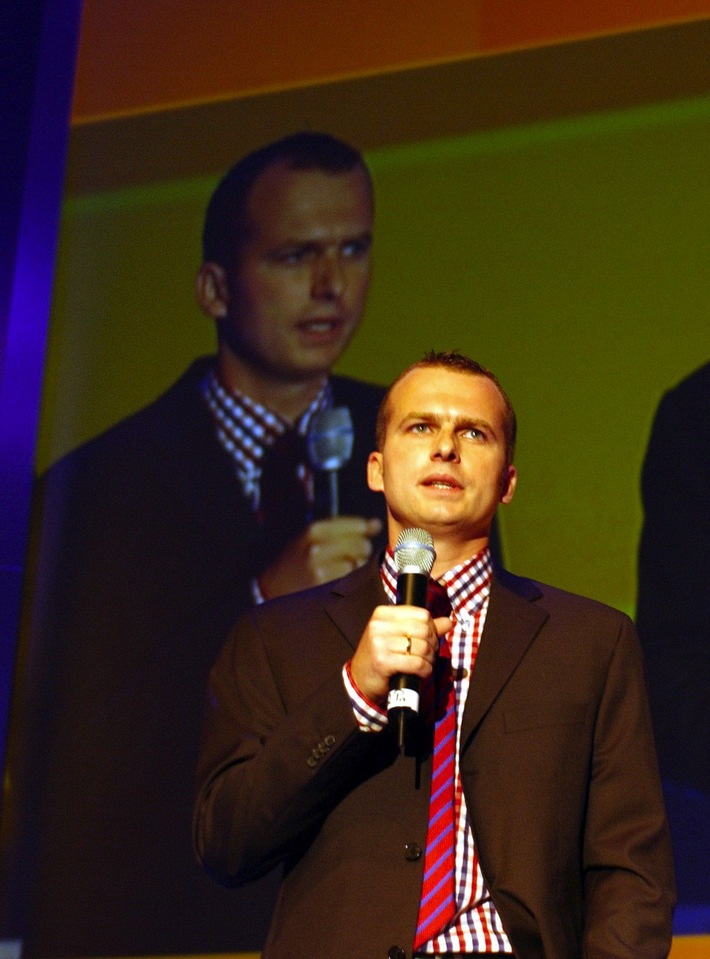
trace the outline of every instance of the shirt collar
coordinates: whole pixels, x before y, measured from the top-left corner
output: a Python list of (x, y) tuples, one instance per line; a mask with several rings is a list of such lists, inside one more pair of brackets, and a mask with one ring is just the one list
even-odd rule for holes
[[(253, 466), (259, 466), (266, 449), (291, 426), (280, 414), (235, 388), (229, 388), (220, 380), (216, 371), (211, 369), (202, 384), (202, 392), (215, 421), (217, 433), (221, 443), (238, 462), (243, 461)], [(300, 435), (305, 436), (314, 415), (333, 406), (332, 393), (329, 381), (325, 379), (316, 396), (293, 426)]]
[[(458, 618), (469, 616), (478, 609), (489, 596), (492, 577), (492, 561), (488, 546), (467, 560), (445, 572), (438, 580), (446, 590), (453, 611)], [(380, 568), (381, 576), (386, 595), (391, 603), (396, 603), (397, 578), (398, 574), (392, 550), (388, 547), (384, 555)]]
[[(255, 509), (259, 500), (262, 463), (265, 451), (292, 426), (280, 414), (235, 388), (227, 387), (219, 378), (216, 370), (212, 368), (205, 377), (201, 386), (201, 392), (212, 416), (218, 442), (234, 462), (236, 474), (248, 499)], [(333, 401), (330, 383), (326, 377), (312, 402), (293, 426), (300, 435), (305, 436), (314, 414), (332, 408)]]

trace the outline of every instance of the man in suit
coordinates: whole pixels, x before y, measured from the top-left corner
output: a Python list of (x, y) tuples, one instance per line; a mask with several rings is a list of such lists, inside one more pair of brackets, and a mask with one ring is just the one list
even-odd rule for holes
[[(513, 457), (516, 417), (499, 383), (488, 371), (459, 354), (432, 354), (403, 373), (390, 389), (378, 416), (377, 447), (368, 460), (368, 483), (387, 500), (389, 548), (382, 557), (336, 582), (250, 610), (238, 621), (210, 676), (195, 814), (197, 856), (214, 879), (235, 886), (282, 862), (286, 871), (263, 959), (409, 959), (413, 956), (513, 954), (519, 959), (661, 959), (670, 951), (673, 890), (671, 853), (654, 750), (640, 651), (630, 619), (609, 607), (491, 568), (488, 543), (496, 507), (511, 501), (517, 480)], [(403, 530), (412, 526), (431, 533), (436, 555), (431, 578), (446, 589), (451, 611), (393, 604), (397, 575), (391, 551)], [(400, 674), (421, 680), (422, 718), (412, 746), (400, 752), (385, 707), (391, 679)], [(446, 704), (431, 717), (427, 705), (449, 677)]]
[[(25, 957), (223, 952), (261, 948), (276, 880), (234, 898), (210, 882), (194, 861), (190, 840), (192, 788), (207, 675), (235, 615), (256, 602), (338, 576), (365, 562), (385, 521), (380, 499), (367, 488), (364, 472), (382, 388), (330, 374), (361, 321), (369, 286), (374, 194), (361, 153), (328, 135), (304, 132), (268, 145), (239, 161), (218, 184), (207, 209), (203, 235), (204, 259), (197, 276), (197, 302), (217, 326), (217, 355), (199, 360), (157, 401), (68, 456), (42, 477), (37, 494), (37, 571), (23, 687), (26, 709), (19, 717), (8, 807), (18, 827), (6, 863), (3, 934), (23, 939)], [(303, 442), (316, 415), (339, 405), (350, 408), (355, 430), (352, 458), (339, 472), (339, 516), (316, 512), (319, 475), (304, 455)], [(291, 465), (266, 466), (283, 439), (291, 440)], [(265, 508), (268, 473), (276, 500)]]
[(654, 417), (642, 473), (644, 520), (638, 556), (638, 593), (636, 622), (647, 665), (650, 705), (674, 848), (679, 905), (676, 924), (683, 930), (684, 914), (689, 916), (686, 928), (697, 928), (692, 916), (710, 902), (710, 716), (708, 705), (710, 698), (710, 457), (710, 363), (706, 363), (664, 394)]
[(655, 416), (643, 467), (642, 482), (644, 521), (639, 550), (637, 626), (648, 664), (650, 696), (662, 777), (675, 785), (695, 788), (710, 796), (710, 715), (707, 707), (710, 696), (710, 576), (707, 571), (710, 548), (710, 363), (706, 363), (664, 395)]

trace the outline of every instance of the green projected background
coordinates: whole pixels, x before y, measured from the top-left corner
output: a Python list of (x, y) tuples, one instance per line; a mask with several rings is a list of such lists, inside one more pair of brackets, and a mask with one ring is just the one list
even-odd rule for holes
[[(366, 320), (339, 367), (342, 372), (384, 383), (427, 348), (459, 348), (492, 368), (502, 379), (520, 416), (519, 483), (514, 503), (500, 514), (506, 557), (511, 569), (634, 611), (636, 551), (640, 527), (639, 474), (652, 417), (662, 392), (710, 357), (709, 196), (707, 185), (710, 97), (371, 151), (367, 154), (377, 193), (375, 275)], [(153, 398), (172, 381), (195, 355), (213, 350), (213, 329), (195, 306), (192, 283), (199, 262), (201, 221), (214, 178), (200, 178), (73, 199), (65, 207), (37, 466), (40, 471), (65, 452)]]

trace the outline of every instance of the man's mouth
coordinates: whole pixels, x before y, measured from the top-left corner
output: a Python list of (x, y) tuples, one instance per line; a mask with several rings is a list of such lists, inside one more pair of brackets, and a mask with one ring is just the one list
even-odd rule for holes
[(340, 329), (342, 325), (342, 320), (337, 317), (331, 317), (329, 318), (315, 318), (304, 321), (298, 324), (298, 328), (307, 335), (328, 335)]
[(422, 485), (432, 488), (446, 490), (458, 490), (462, 489), (461, 484), (451, 477), (439, 476), (427, 478)]

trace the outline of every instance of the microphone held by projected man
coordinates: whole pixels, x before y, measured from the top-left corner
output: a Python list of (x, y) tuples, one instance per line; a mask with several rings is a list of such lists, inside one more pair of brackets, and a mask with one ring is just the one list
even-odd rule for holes
[[(308, 524), (301, 535), (291, 540), (280, 556), (258, 579), (259, 591), (264, 598), (271, 598), (311, 587), (346, 574), (366, 562), (372, 551), (372, 541), (382, 531), (382, 521), (376, 516), (363, 516), (359, 512), (342, 514), (339, 487), (340, 478), (339, 471), (349, 463), (354, 449), (354, 429), (350, 409), (346, 406), (339, 406), (317, 413), (312, 417), (306, 434), (304, 455), (310, 467), (312, 480), (312, 498), (309, 504)], [(352, 510), (352, 475), (349, 482), (345, 481), (343, 487), (345, 504)]]
[[(396, 604), (426, 608), (429, 578), (436, 557), (432, 536), (420, 527), (401, 530), (394, 551), (395, 564), (398, 571)], [(400, 751), (404, 751), (409, 738), (410, 729), (419, 711), (420, 677), (408, 674), (397, 674), (391, 677), (387, 706), (389, 722), (395, 732)]]
[(348, 462), (352, 454), (354, 439), (354, 431), (350, 410), (345, 406), (328, 409), (316, 414), (312, 419), (307, 437), (307, 446), (309, 458), (313, 469), (326, 474), (328, 485), (324, 505), (322, 496), (316, 496), (315, 519), (339, 516), (338, 471)]

